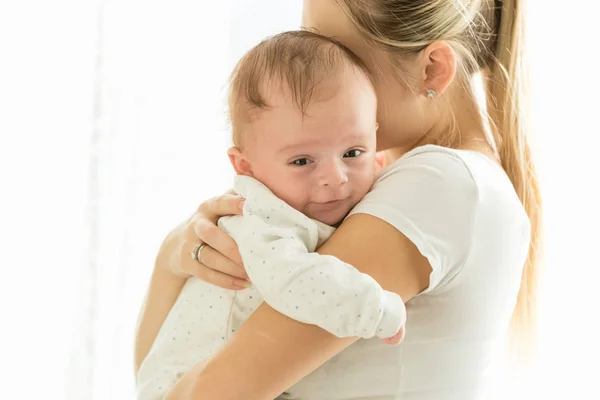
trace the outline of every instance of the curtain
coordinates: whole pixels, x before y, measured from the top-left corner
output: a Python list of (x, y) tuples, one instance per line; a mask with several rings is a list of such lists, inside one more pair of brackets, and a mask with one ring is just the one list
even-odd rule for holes
[[(201, 201), (228, 189), (233, 173), (224, 151), (229, 144), (225, 99), (228, 75), (241, 54), (267, 35), (300, 26), (301, 0), (146, 1), (136, 0), (56, 0), (52, 2), (25, 1), (0, 3), (0, 236), (3, 260), (0, 283), (0, 310), (6, 324), (0, 335), (3, 380), (2, 397), (21, 399), (134, 399), (133, 346), (135, 325), (156, 252), (166, 233), (194, 210)], [(594, 305), (600, 304), (597, 286), (600, 266), (595, 250), (600, 222), (598, 185), (600, 132), (595, 117), (600, 86), (593, 76), (592, 49), (585, 39), (593, 36), (593, 4), (575, 0), (569, 6), (551, 7), (552, 2), (530, 1), (529, 55), (533, 70), (532, 99), (536, 154), (543, 183), (547, 218), (546, 254), (542, 292), (541, 353), (529, 393), (589, 398), (594, 393), (600, 355)]]

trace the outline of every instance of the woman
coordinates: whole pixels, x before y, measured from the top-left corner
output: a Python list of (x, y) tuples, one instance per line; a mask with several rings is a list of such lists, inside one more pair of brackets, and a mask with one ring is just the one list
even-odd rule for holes
[[(480, 395), (485, 370), (512, 321), (513, 333), (530, 334), (540, 198), (521, 118), (520, 38), (522, 31), (520, 2), (484, 0), (304, 0), (303, 24), (340, 40), (365, 61), (372, 72), (379, 103), (378, 148), (385, 151), (387, 167), (373, 189), (318, 252), (333, 255), (375, 278), (387, 290), (398, 292), (406, 304), (408, 316), (404, 342), (399, 346), (388, 348), (377, 341), (335, 338), (320, 328), (293, 321), (263, 304), (208, 363), (199, 365), (181, 379), (168, 398), (176, 399), (271, 399), (278, 397), (314, 400), (361, 399), (476, 399)], [(192, 217), (169, 234), (160, 250), (140, 322), (135, 359), (139, 367), (186, 278), (193, 275), (224, 288), (241, 289), (248, 283), (234, 242), (214, 225), (219, 216), (238, 213), (242, 199), (230, 194), (205, 202)], [(477, 72), (485, 79), (488, 117), (484, 118), (472, 90)], [(188, 255), (198, 243), (207, 243), (198, 262)], [(492, 132), (493, 141), (487, 140), (486, 131)]]

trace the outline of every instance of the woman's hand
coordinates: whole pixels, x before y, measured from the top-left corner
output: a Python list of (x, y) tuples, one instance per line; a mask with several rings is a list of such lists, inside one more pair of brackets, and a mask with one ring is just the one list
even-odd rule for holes
[[(171, 231), (162, 244), (157, 259), (157, 265), (167, 269), (171, 273), (177, 276), (186, 278), (194, 276), (206, 282), (223, 288), (237, 290), (243, 289), (249, 286), (248, 277), (245, 270), (235, 241), (217, 226), (218, 219), (223, 216), (241, 214), (244, 199), (239, 196), (229, 193), (205, 201), (190, 218)], [(192, 259), (192, 253), (198, 244), (205, 244), (198, 253), (198, 260)]]
[[(188, 277), (193, 276), (214, 285), (228, 289), (242, 289), (248, 286), (247, 276), (235, 241), (215, 225), (219, 218), (226, 215), (241, 214), (243, 199), (231, 193), (216, 197), (203, 203), (193, 215), (168, 234), (160, 248), (145, 300), (139, 317), (135, 349), (135, 370), (136, 374), (151, 348), (165, 319), (176, 301)], [(206, 244), (198, 252), (199, 260), (192, 258), (192, 253), (199, 244)]]

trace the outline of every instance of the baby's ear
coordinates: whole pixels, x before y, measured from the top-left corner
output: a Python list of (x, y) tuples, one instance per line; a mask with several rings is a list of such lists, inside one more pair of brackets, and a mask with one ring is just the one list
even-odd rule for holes
[(227, 151), (230, 161), (236, 173), (236, 174), (240, 175), (253, 176), (250, 162), (247, 159), (241, 151), (236, 147), (230, 147)]
[(375, 153), (375, 160), (378, 167), (378, 169), (383, 169), (385, 165), (385, 155), (382, 151)]

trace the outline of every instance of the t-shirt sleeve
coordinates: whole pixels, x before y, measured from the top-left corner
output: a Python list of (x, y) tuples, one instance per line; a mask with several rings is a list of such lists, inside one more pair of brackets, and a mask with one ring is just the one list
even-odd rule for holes
[(458, 273), (469, 254), (472, 238), (474, 221), (479, 202), (477, 185), (469, 170), (460, 157), (453, 152), (435, 149), (410, 153), (383, 170), (372, 189), (358, 205), (351, 211), (350, 215), (359, 213), (372, 215), (389, 223), (409, 239), (428, 260), (432, 269), (429, 286), (423, 293), (432, 291), (442, 286)]

